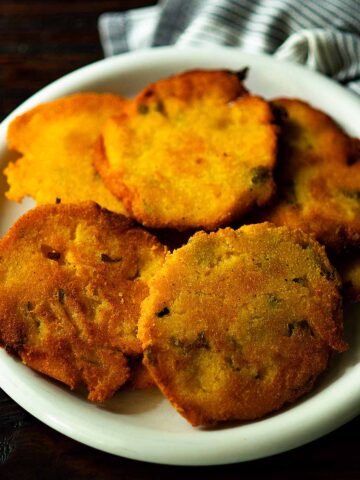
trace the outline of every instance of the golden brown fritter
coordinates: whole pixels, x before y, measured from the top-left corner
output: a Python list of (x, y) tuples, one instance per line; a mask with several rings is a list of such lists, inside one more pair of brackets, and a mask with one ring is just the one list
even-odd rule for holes
[(360, 245), (360, 140), (349, 137), (330, 117), (300, 100), (292, 99), (279, 99), (274, 101), (275, 105), (286, 110), (287, 114), (280, 139), (280, 153), (278, 179), (278, 201), (259, 219), (271, 221), (277, 225), (286, 225), (298, 228), (310, 233), (314, 233), (317, 239), (333, 251), (339, 251), (345, 247)]
[(155, 383), (151, 376), (149, 371), (144, 365), (142, 361), (143, 360), (143, 356), (137, 357), (131, 360), (129, 365), (130, 371), (130, 376), (129, 380), (127, 384), (128, 388), (132, 390), (142, 390), (155, 387)]
[(95, 155), (95, 166), (111, 191), (123, 201), (131, 216), (146, 226), (157, 228), (174, 228), (180, 230), (203, 227), (209, 229), (228, 224), (255, 206), (266, 204), (275, 189), (272, 174), (276, 153), (276, 128), (270, 107), (263, 99), (248, 94), (236, 74), (228, 71), (191, 71), (154, 83), (143, 90), (126, 108), (126, 112), (109, 120), (104, 127)]
[(85, 384), (89, 391), (89, 400), (102, 401), (111, 396), (130, 377), (126, 356), (138, 356), (143, 351), (136, 335), (141, 302), (148, 293), (148, 280), (164, 261), (165, 249), (153, 236), (136, 226), (127, 218), (108, 211), (91, 202), (78, 204), (50, 205), (35, 208), (21, 217), (0, 242), (0, 344), (20, 357), (25, 364), (74, 388), (80, 384)]
[(8, 132), (8, 144), (10, 149), (17, 151), (23, 155), (16, 161), (9, 164), (5, 170), (9, 186), (6, 196), (11, 200), (19, 201), (25, 196), (32, 196), (38, 204), (55, 203), (56, 198), (60, 198), (63, 202), (70, 203), (91, 200), (110, 210), (120, 213), (125, 213), (122, 203), (109, 192), (98, 175), (93, 165), (93, 145), (100, 133), (100, 129), (108, 118), (122, 111), (125, 101), (119, 96), (108, 94), (84, 93), (72, 95), (37, 106), (11, 122)]
[(142, 340), (144, 351), (144, 362), (159, 387), (181, 414), (194, 425), (210, 424), (218, 421), (234, 419), (245, 420), (258, 418), (300, 397), (311, 389), (317, 377), (326, 367), (332, 350), (345, 350), (346, 346), (342, 339), (342, 315), (338, 276), (328, 261), (323, 247), (301, 231), (292, 231), (286, 227), (276, 227), (266, 223), (246, 226), (238, 230), (226, 229), (210, 234), (200, 232), (194, 235), (187, 245), (167, 255), (163, 268), (150, 280), (150, 294), (142, 303), (138, 337)]

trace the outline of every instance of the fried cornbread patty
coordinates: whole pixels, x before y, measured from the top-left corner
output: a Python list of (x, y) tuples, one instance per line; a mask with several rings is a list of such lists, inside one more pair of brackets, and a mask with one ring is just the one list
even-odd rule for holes
[(168, 255), (162, 269), (150, 280), (150, 295), (143, 301), (139, 326), (139, 337), (142, 341), (144, 350), (144, 362), (158, 386), (179, 412), (195, 426), (233, 419), (243, 420), (254, 419), (278, 409), (287, 402), (292, 402), (311, 389), (317, 377), (326, 367), (332, 350), (342, 351), (347, 348), (342, 339), (342, 315), (338, 276), (328, 261), (323, 247), (303, 232), (265, 223), (246, 226), (238, 230), (226, 229), (210, 234), (200, 232), (194, 235), (187, 245)]
[(286, 225), (299, 228), (307, 232), (314, 233), (318, 240), (334, 251), (339, 251), (345, 247), (360, 246), (360, 140), (349, 137), (330, 117), (300, 100), (292, 99), (279, 99), (274, 102), (277, 107), (283, 108), (287, 111), (280, 140), (280, 150), (279, 169), (277, 182), (279, 195), (277, 203), (260, 219), (266, 219), (278, 225)]
[(143, 356), (132, 359), (129, 366), (130, 368), (130, 376), (129, 380), (127, 384), (128, 388), (132, 390), (142, 390), (155, 387), (155, 383), (151, 376), (149, 370), (142, 364)]
[(95, 155), (95, 166), (111, 191), (123, 201), (131, 216), (146, 226), (158, 228), (167, 227), (183, 230), (202, 227), (208, 229), (227, 224), (239, 217), (256, 205), (264, 205), (272, 195), (274, 188), (272, 173), (275, 162), (277, 137), (271, 109), (263, 99), (248, 94), (235, 72), (223, 71), (191, 71), (154, 83), (143, 90), (133, 101), (128, 103), (125, 113), (109, 120), (104, 127)]
[(138, 356), (143, 351), (137, 336), (137, 325), (140, 312), (140, 303), (148, 293), (148, 280), (164, 261), (165, 249), (153, 236), (133, 224), (129, 219), (106, 210), (91, 202), (78, 204), (38, 206), (21, 217), (0, 242), (0, 342), (2, 346), (18, 355), (25, 364), (74, 388), (80, 384), (85, 384), (89, 391), (89, 400), (102, 401), (111, 396), (130, 376), (126, 356)]
[(92, 163), (93, 156), (92, 151), (93, 145), (100, 133), (100, 129), (108, 118), (120, 113), (126, 101), (119, 96), (108, 94), (85, 93), (72, 95), (40, 105), (13, 120), (8, 129), (8, 144), (10, 149), (18, 151), (22, 156), (14, 162), (9, 163), (5, 171), (9, 185), (9, 189), (5, 196), (11, 200), (19, 201), (25, 196), (32, 196), (38, 204), (54, 203), (56, 198), (60, 198), (63, 202), (72, 203), (91, 200), (110, 210), (120, 213), (125, 213), (122, 203), (109, 192), (98, 175)]

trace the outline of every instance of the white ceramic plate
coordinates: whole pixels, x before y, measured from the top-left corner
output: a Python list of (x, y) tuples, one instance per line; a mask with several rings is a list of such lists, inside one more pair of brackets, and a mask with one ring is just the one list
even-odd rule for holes
[[(351, 347), (348, 352), (337, 357), (329, 370), (312, 393), (289, 408), (262, 420), (241, 424), (233, 424), (217, 429), (192, 428), (169, 404), (159, 392), (151, 391), (119, 393), (103, 406), (92, 404), (79, 394), (73, 392), (27, 368), (0, 350), (0, 386), (20, 405), (40, 420), (62, 433), (85, 444), (107, 452), (138, 460), (179, 465), (206, 465), (236, 462), (272, 455), (301, 445), (329, 432), (348, 421), (360, 412), (360, 323), (356, 319), (360, 313), (354, 308), (346, 314), (346, 334)], [(5, 120), (0, 130), (0, 158), (6, 159), (5, 135), (8, 123), (11, 118), (35, 105), (73, 92), (84, 91), (113, 92), (131, 96), (149, 82), (189, 68), (220, 68), (239, 69), (249, 65), (250, 73), (247, 84), (251, 90), (268, 98), (279, 96), (296, 96), (308, 101), (332, 115), (351, 134), (360, 136), (360, 102), (358, 97), (325, 78), (301, 67), (276, 61), (271, 57), (246, 54), (237, 49), (212, 47), (205, 49), (187, 49), (161, 48), (123, 55), (98, 62), (65, 76), (34, 95)], [(19, 205), (4, 200), (5, 180), (0, 181), (0, 230), (3, 234), (19, 215), (34, 204), (28, 200)]]

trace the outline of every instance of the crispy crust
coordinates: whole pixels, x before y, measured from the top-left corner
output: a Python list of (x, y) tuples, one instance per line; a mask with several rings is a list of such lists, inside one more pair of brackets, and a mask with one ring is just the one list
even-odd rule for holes
[(139, 334), (144, 350), (144, 362), (159, 387), (181, 414), (195, 426), (231, 419), (247, 420), (260, 417), (295, 400), (311, 389), (317, 377), (326, 367), (332, 349), (341, 351), (347, 348), (342, 339), (342, 315), (338, 276), (326, 257), (324, 248), (303, 232), (265, 224), (246, 226), (236, 231), (228, 228), (211, 234), (200, 232), (194, 235), (187, 245), (168, 255), (162, 269), (150, 282), (150, 294), (142, 304)]
[(153, 236), (133, 224), (129, 219), (103, 209), (90, 201), (82, 204), (52, 205), (37, 207), (21, 217), (0, 242), (0, 344), (20, 357), (25, 364), (62, 382), (73, 388), (82, 383), (88, 387), (90, 400), (102, 401), (111, 396), (130, 376), (126, 356), (138, 356), (142, 351), (140, 343), (136, 336), (141, 301), (148, 293), (148, 280), (162, 263), (165, 255), (165, 249)]
[(333, 251), (338, 252), (347, 247), (356, 247), (360, 245), (360, 140), (349, 137), (341, 129), (329, 116), (302, 101), (294, 99), (278, 99), (274, 101), (275, 106), (286, 110), (288, 116), (284, 120), (283, 130), (280, 139), (280, 153), (278, 177), (278, 201), (259, 219), (271, 221), (277, 225), (286, 225), (298, 228), (310, 233), (314, 233), (317, 239)]
[(191, 71), (154, 83), (143, 90), (133, 101), (129, 102), (123, 114), (107, 121), (96, 146), (94, 164), (109, 189), (122, 200), (130, 215), (146, 226), (157, 228), (172, 228), (183, 230), (200, 227), (210, 229), (229, 224), (257, 205), (261, 206), (267, 203), (274, 191), (272, 172), (275, 164), (277, 137), (271, 109), (263, 99), (248, 94), (236, 74), (228, 71)]
[(108, 94), (83, 93), (72, 95), (40, 105), (14, 119), (8, 127), (8, 148), (23, 154), (14, 162), (9, 163), (5, 171), (9, 185), (9, 189), (5, 196), (11, 200), (20, 201), (23, 197), (28, 195), (34, 198), (38, 204), (55, 203), (56, 197), (65, 202), (76, 202), (92, 200), (106, 208), (119, 213), (125, 213), (122, 203), (109, 192), (97, 174), (92, 163), (92, 147), (100, 132), (101, 127), (108, 118), (121, 112), (126, 101), (119, 96)]
[(127, 387), (132, 390), (142, 390), (150, 388), (156, 387), (155, 383), (149, 371), (142, 362), (143, 356), (132, 359), (130, 363), (130, 377), (128, 382)]

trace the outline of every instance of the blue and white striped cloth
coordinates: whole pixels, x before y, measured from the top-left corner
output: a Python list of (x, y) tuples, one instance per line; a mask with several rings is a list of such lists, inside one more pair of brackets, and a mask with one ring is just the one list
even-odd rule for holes
[(99, 32), (105, 55), (109, 56), (133, 50), (155, 46), (175, 45), (184, 46), (205, 46), (216, 44), (239, 47), (247, 52), (272, 54), (276, 57), (285, 60), (304, 64), (340, 82), (360, 95), (360, 0), (164, 0), (153, 6), (120, 13), (103, 13), (99, 19)]

